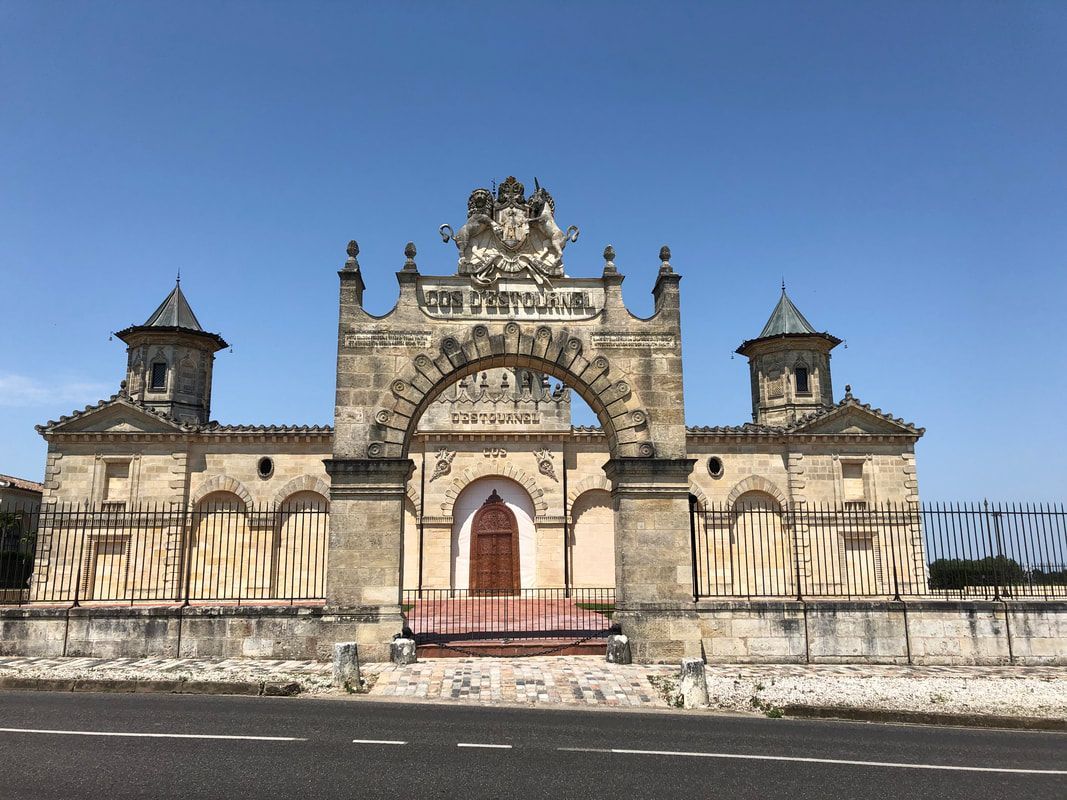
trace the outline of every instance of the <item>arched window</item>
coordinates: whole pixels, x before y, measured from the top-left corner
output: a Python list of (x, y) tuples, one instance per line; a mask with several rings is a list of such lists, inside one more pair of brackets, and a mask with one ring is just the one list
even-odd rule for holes
[(162, 361), (154, 361), (151, 366), (149, 389), (153, 391), (165, 391), (167, 382), (167, 364)]
[(809, 372), (807, 366), (795, 366), (794, 371), (796, 393), (799, 395), (806, 395), (811, 394), (809, 379)]

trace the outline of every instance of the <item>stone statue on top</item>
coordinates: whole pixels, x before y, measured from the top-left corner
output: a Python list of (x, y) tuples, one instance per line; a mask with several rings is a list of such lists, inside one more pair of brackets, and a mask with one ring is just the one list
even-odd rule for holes
[(475, 189), (469, 197), (467, 222), (456, 232), (447, 224), (440, 227), (443, 242), (453, 241), (459, 251), (458, 274), (471, 276), (472, 282), (480, 288), (489, 288), (501, 277), (531, 277), (538, 285), (550, 287), (552, 278), (563, 277), (563, 251), (568, 243), (577, 241), (579, 229), (573, 225), (563, 232), (554, 220), (555, 207), (553, 197), (535, 180), (535, 191), (527, 200), (524, 185), (512, 176), (508, 178), (498, 187), (496, 197), (486, 188)]

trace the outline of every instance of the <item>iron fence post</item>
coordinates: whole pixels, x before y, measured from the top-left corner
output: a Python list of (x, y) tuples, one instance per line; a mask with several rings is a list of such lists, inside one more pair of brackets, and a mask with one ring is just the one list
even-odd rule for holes
[(695, 520), (697, 504), (697, 498), (690, 493), (688, 497), (690, 516), (691, 550), (693, 601), (697, 602), (700, 596), (699, 589), (699, 583), (696, 527)]
[(800, 554), (798, 528), (796, 520), (796, 514), (797, 510), (794, 503), (790, 501), (788, 512), (791, 527), (793, 532), (794, 550), (793, 554), (797, 592), (796, 601), (803, 601), (802, 583), (801, 581)]
[[(1001, 599), (999, 588), (998, 561), (999, 555), (992, 555), (992, 569), (994, 585), (994, 592), (993, 601), (1000, 601)], [(990, 515), (988, 498), (983, 501), (983, 514), (986, 531), (987, 542), (991, 552), (994, 549), (990, 531), (989, 518)]]

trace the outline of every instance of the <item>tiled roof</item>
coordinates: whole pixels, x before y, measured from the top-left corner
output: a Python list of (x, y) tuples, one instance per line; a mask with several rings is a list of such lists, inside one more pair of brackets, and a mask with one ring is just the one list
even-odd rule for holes
[(924, 429), (872, 406), (861, 402), (851, 394), (851, 387), (847, 387), (846, 393), (842, 400), (830, 407), (811, 414), (788, 426), (770, 426), (751, 423), (735, 426), (687, 426), (687, 433), (694, 434), (762, 435), (777, 435), (797, 433), (804, 433), (806, 429), (817, 423), (841, 413), (850, 408), (857, 408), (871, 415), (902, 428), (904, 432), (920, 436), (926, 433)]
[(175, 426), (182, 427), (181, 423), (164, 413), (132, 400), (123, 390), (110, 397), (86, 406), (82, 409), (74, 411), (70, 414), (61, 416), (56, 420), (50, 420), (44, 424), (35, 426), (38, 433), (44, 433), (57, 426), (80, 418), (100, 410), (110, 405), (121, 404), (134, 408), (141, 412), (158, 418)]
[(261, 432), (270, 433), (333, 433), (333, 427), (328, 425), (225, 425), (213, 421), (199, 427), (199, 432), (210, 433), (257, 433)]
[(333, 433), (333, 426), (325, 425), (224, 425), (214, 420), (202, 425), (179, 421), (162, 412), (133, 400), (123, 390), (108, 398), (41, 425), (35, 426), (38, 433), (45, 433), (57, 426), (77, 419), (100, 410), (108, 406), (118, 404), (124, 405), (168, 423), (177, 430), (194, 433)]
[(863, 403), (851, 393), (851, 387), (846, 387), (846, 393), (842, 400), (833, 406), (806, 416), (790, 427), (791, 431), (808, 427), (814, 423), (834, 416), (848, 408), (857, 408), (883, 420), (901, 427), (914, 434), (920, 436), (925, 433), (925, 429), (886, 412), (867, 403)]
[(687, 433), (696, 434), (750, 434), (757, 435), (778, 434), (786, 432), (786, 428), (761, 425), (750, 423), (734, 426), (687, 426)]
[(28, 480), (8, 475), (0, 474), (0, 488), (12, 488), (24, 491), (42, 493), (44, 488), (43, 483)]

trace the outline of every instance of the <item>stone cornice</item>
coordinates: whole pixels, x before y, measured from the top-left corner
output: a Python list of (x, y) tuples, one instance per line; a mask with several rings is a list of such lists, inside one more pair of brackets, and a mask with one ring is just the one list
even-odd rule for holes
[[(332, 449), (333, 431), (280, 431), (143, 432), (97, 431), (65, 432), (41, 432), (48, 442), (97, 442), (136, 443), (184, 442), (190, 444), (276, 442), (321, 442), (327, 451)], [(689, 429), (686, 440), (704, 443), (719, 443), (758, 442), (787, 444), (800, 443), (882, 443), (917, 442), (921, 435), (909, 433), (791, 433), (779, 431), (725, 430), (703, 432)], [(431, 443), (489, 441), (495, 442), (542, 441), (561, 442), (605, 439), (601, 430), (575, 430), (556, 432), (465, 432), (417, 433), (414, 440)]]

